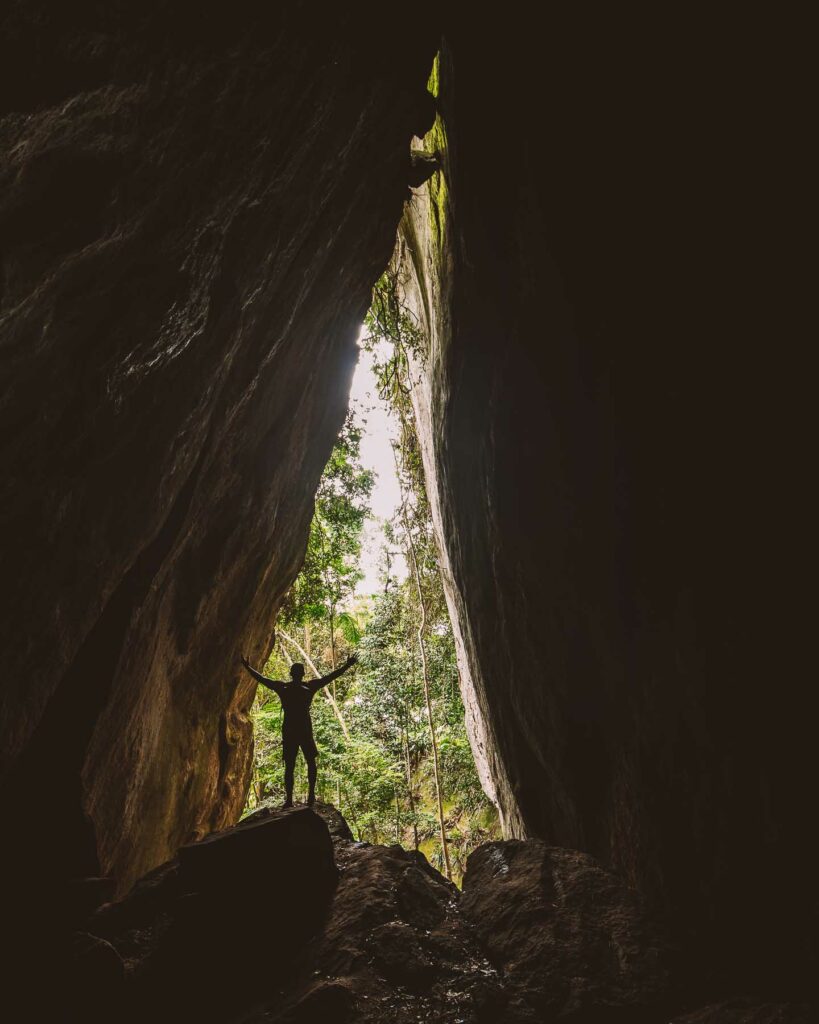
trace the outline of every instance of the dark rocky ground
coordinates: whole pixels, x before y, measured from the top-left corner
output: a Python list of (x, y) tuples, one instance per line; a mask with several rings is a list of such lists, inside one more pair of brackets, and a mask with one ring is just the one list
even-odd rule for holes
[(106, 897), (106, 882), (92, 879), (74, 888), (74, 922), (83, 921), (69, 943), (49, 952), (57, 962), (41, 992), (29, 990), (29, 1016), (16, 1019), (149, 1022), (168, 1021), (234, 1022), (244, 1024), (308, 1024), (313, 1021), (470, 1024), (516, 1024), (558, 1021), (620, 1024), (806, 1024), (814, 1019), (812, 1007), (754, 998), (750, 993), (723, 993), (709, 1005), (683, 985), (676, 951), (633, 891), (591, 857), (534, 840), (497, 842), (480, 847), (470, 858), (462, 894), (435, 870), (420, 853), (354, 841), (346, 822), (332, 806), (257, 812), (239, 825), (181, 849), (177, 858), (143, 877), (123, 900), (88, 908)]

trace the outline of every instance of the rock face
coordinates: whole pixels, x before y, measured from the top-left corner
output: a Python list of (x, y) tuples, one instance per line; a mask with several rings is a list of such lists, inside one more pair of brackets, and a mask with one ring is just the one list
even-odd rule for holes
[[(781, 280), (772, 254), (784, 251), (774, 224), (747, 221), (745, 212), (765, 190), (765, 162), (752, 159), (759, 135), (778, 131), (766, 115), (750, 131), (741, 114), (729, 139), (721, 129), (729, 100), (722, 51), (677, 30), (648, 49), (629, 18), (589, 26), (554, 10), (539, 33), (454, 22), (439, 72), (441, 122), (420, 144), (442, 167), (419, 191), (402, 226), (397, 257), (399, 284), (426, 337), (416, 396), (427, 480), (448, 579), (448, 595), (461, 650), (462, 680), (476, 757), (488, 790), (499, 803), (507, 836), (530, 836), (593, 853), (669, 910), (688, 949), (730, 972), (801, 973), (815, 954), (815, 906), (802, 897), (816, 854), (803, 813), (813, 803), (809, 697), (802, 683), (799, 596), (790, 575), (800, 556), (787, 500), (804, 456), (798, 404), (785, 403), (764, 351), (778, 314), (764, 299)], [(731, 82), (740, 82), (745, 113), (760, 109), (756, 70), (734, 54)]]
[[(81, 947), (68, 962), (84, 964), (88, 990), (76, 993), (77, 1003), (103, 1019), (304, 1022), (332, 1019), (338, 1023), (392, 1020), (399, 1024), (423, 1020), (496, 1022), (504, 1004), (497, 974), (480, 950), (470, 928), (458, 913), (458, 891), (416, 853), (354, 842), (345, 821), (331, 807), (319, 807), (320, 816), (305, 808), (278, 812), (261, 811), (234, 828), (180, 850), (179, 857), (144, 877), (121, 902), (104, 905), (88, 920)], [(72, 1007), (64, 1002), (59, 1008), (70, 1015)]]
[(331, 822), (340, 877), (332, 905), (321, 930), (306, 949), (298, 971), (293, 974), (277, 1000), (252, 1020), (256, 1024), (268, 1021), (280, 1024), (304, 1024), (329, 1018), (341, 1024), (373, 1024), (387, 1020), (400, 1024), (416, 1024), (417, 1020), (470, 1024), (501, 1021), (505, 998), (498, 976), (475, 940), (474, 934), (459, 912), (459, 892), (418, 853), (354, 842), (342, 818), (331, 808), (320, 808), (320, 813)]
[[(125, 972), (117, 989), (104, 991), (108, 1003), (98, 999), (95, 1010), (102, 1019), (230, 1021), (259, 1000), (270, 1001), (302, 958), (309, 938), (319, 930), (331, 904), (338, 877), (328, 828), (312, 811), (302, 808), (250, 820), (180, 850), (178, 857), (140, 881), (122, 902), (102, 906), (87, 923), (96, 940), (117, 953)], [(99, 988), (89, 964), (85, 1000)], [(107, 964), (99, 964), (99, 974), (106, 980), (110, 972)]]
[[(2, 218), (2, 396), (0, 400), (3, 560), (1, 622), (4, 676), (0, 717), (4, 808), (20, 827), (16, 866), (49, 878), (55, 869), (49, 836), (60, 834), (59, 871), (76, 876), (114, 873), (121, 888), (189, 840), (236, 820), (244, 798), (251, 747), (247, 710), (255, 687), (239, 675), (238, 652), (263, 656), (276, 606), (300, 566), (318, 478), (345, 413), (357, 331), (374, 281), (386, 262), (412, 174), (408, 142), (432, 122), (425, 86), (436, 38), (409, 24), (397, 41), (369, 10), (314, 16), (308, 5), (247, 4), (243, 8), (149, 1), (114, 5), (15, 4), (3, 25)], [(48, 833), (38, 834), (36, 804), (49, 795)]]
[[(250, 684), (237, 676), (237, 648), (261, 655), (277, 604), (300, 564), (317, 479), (344, 414), (357, 328), (390, 249), (409, 183), (419, 192), (402, 230), (401, 281), (428, 340), (414, 367), (426, 472), (444, 559), (472, 737), (484, 783), (500, 805), (507, 833), (590, 852), (668, 910), (685, 948), (731, 977), (765, 977), (771, 991), (808, 976), (817, 941), (813, 880), (814, 730), (799, 642), (806, 635), (794, 567), (803, 565), (797, 486), (812, 464), (793, 362), (777, 351), (798, 272), (778, 223), (803, 219), (768, 163), (789, 167), (786, 103), (773, 100), (768, 41), (742, 37), (751, 16), (665, 27), (616, 11), (594, 19), (554, 6), (535, 32), (512, 10), (490, 20), (408, 11), (397, 33), (378, 8), (252, 2), (233, 7), (155, 0), (58, 5), (36, 0), (11, 6), (2, 28), (0, 496), (2, 689), (0, 807), (14, 834), (7, 877), (26, 897), (70, 877), (116, 876), (120, 889), (180, 846), (236, 819), (243, 798), (250, 751)], [(442, 984), (412, 921), (388, 908), (373, 924), (383, 939), (378, 971), (395, 976), (407, 944), (407, 990)], [(403, 854), (361, 853), (362, 875), (395, 881), (417, 868)], [(441, 28), (446, 34), (435, 129), (424, 83)], [(119, 964), (104, 945), (77, 939), (85, 962), (103, 964), (115, 988)], [(348, 1006), (346, 982), (329, 981), (310, 995), (314, 1008)], [(82, 903), (100, 888), (90, 880), (69, 897)]]
[(691, 1013), (696, 994), (674, 983), (669, 949), (636, 893), (586, 854), (547, 846), (538, 840), (491, 843), (471, 855), (462, 895), (418, 853), (355, 842), (344, 819), (329, 805), (315, 809), (262, 810), (233, 828), (182, 848), (176, 858), (143, 877), (121, 901), (108, 903), (75, 924), (81, 928), (60, 945), (38, 946), (37, 971), (47, 951), (50, 985), (26, 985), (31, 1018), (126, 1022), (199, 1020), (213, 1024), (311, 1024), (329, 1019), (339, 1024), (443, 1022), (447, 1024), (545, 1024), (562, 1021), (590, 1024), (656, 1024), (731, 1021), (741, 1024), (808, 1024), (813, 1007), (734, 998)]
[[(661, 1021), (660, 1004), (668, 986), (660, 945), (632, 892), (584, 854), (547, 847), (538, 841), (491, 844), (472, 855), (464, 897), (417, 853), (355, 842), (343, 818), (332, 807), (319, 805), (317, 814), (307, 808), (258, 812), (234, 828), (182, 848), (177, 858), (141, 879), (122, 901), (106, 904), (85, 920), (65, 961), (81, 982), (68, 993), (56, 985), (57, 1009), (69, 1017), (74, 1005), (87, 1011), (84, 1019), (241, 1021), (293, 1024), (332, 1019), (338, 1024), (390, 1021), (406, 1024), (435, 1020), (451, 1024), (518, 1024), (525, 1021)], [(64, 963), (56, 957), (53, 970), (57, 978)], [(652, 1006), (656, 1014), (643, 1017), (640, 1011)]]
[(552, 847), (538, 840), (512, 841), (485, 844), (469, 857), (460, 912), (473, 924), (479, 941), (502, 976), (508, 1000), (508, 1021), (595, 1020), (657, 1020), (670, 994), (669, 953), (636, 894), (586, 854)]

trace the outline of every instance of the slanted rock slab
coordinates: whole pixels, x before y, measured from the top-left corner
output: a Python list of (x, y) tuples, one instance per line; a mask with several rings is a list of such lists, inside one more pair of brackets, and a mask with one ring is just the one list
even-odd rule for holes
[(212, 893), (246, 887), (248, 876), (258, 871), (288, 880), (283, 888), (293, 892), (297, 890), (328, 896), (334, 885), (337, 873), (333, 858), (333, 848), (327, 826), (314, 812), (305, 807), (292, 809), (244, 823), (234, 828), (215, 833), (199, 842), (183, 846), (179, 852), (181, 882), (186, 891)]
[(332, 841), (325, 822), (309, 808), (270, 812), (181, 848), (177, 859), (140, 881), (123, 901), (102, 907), (91, 920), (88, 930), (105, 938), (129, 966), (123, 1008), (138, 1019), (224, 1021), (249, 1010), (257, 1001), (268, 1001), (283, 986), (288, 975), (305, 956), (305, 947), (320, 929), (331, 904), (338, 877)]

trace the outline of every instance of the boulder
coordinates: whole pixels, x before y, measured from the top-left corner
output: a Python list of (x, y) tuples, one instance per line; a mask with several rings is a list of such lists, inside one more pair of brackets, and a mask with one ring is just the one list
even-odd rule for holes
[(666, 948), (635, 892), (591, 857), (580, 852), (551, 847), (539, 840), (511, 841), (484, 844), (469, 857), (460, 911), (474, 928), (492, 963), (497, 967), (509, 997), (508, 1021), (634, 1021), (655, 1019), (652, 1014), (665, 1002), (669, 983)]
[(114, 946), (105, 940), (91, 934), (78, 932), (72, 937), (71, 952), (67, 973), (68, 985), (62, 995), (61, 1003), (64, 1009), (73, 1009), (77, 1020), (109, 1020), (111, 1015), (120, 1011), (124, 994), (125, 970), (123, 961)]
[(359, 1024), (416, 1024), (432, 1020), (448, 1024), (499, 1024), (505, 999), (497, 974), (459, 911), (459, 892), (416, 851), (406, 851), (399, 846), (383, 847), (352, 841), (340, 815), (331, 807), (319, 805), (316, 810), (330, 821), (340, 877), (330, 909), (319, 933), (305, 946), (299, 964), (279, 993), (254, 1020), (258, 1024), (286, 1024), (330, 1019)]
[[(463, 895), (418, 852), (355, 841), (341, 814), (331, 806), (319, 804), (315, 809), (260, 810), (238, 825), (181, 848), (177, 858), (147, 874), (123, 899), (99, 907), (79, 929), (55, 941), (33, 930), (26, 937), (35, 969), (19, 987), (32, 1020), (121, 1021), (125, 1024), (197, 1022), (204, 1024), (383, 1024), (553, 1024), (809, 1024), (810, 1008), (792, 1002), (735, 1000), (713, 1003), (670, 983), (671, 951), (636, 893), (587, 854), (548, 846), (539, 840), (492, 843), (478, 849), (469, 859)], [(104, 893), (104, 883), (88, 879), (87, 888)], [(49, 986), (42, 985), (42, 964), (49, 964)]]
[(141, 880), (121, 902), (102, 907), (92, 918), (89, 927), (119, 950), (131, 973), (126, 996), (130, 1013), (179, 1019), (188, 1013), (204, 1021), (221, 1021), (277, 991), (291, 968), (303, 958), (306, 943), (319, 928), (330, 905), (338, 877), (330, 834), (323, 820), (308, 808), (294, 808), (265, 815), (181, 848), (177, 859)]
[(198, 842), (184, 846), (179, 851), (180, 883), (184, 892), (235, 897), (237, 891), (246, 892), (247, 879), (259, 873), (275, 881), (275, 887), (285, 899), (291, 899), (298, 893), (319, 894), (323, 900), (333, 888), (337, 874), (333, 859), (333, 848), (328, 829), (322, 819), (307, 807), (285, 810), (262, 819), (242, 823), (234, 828), (213, 834)]

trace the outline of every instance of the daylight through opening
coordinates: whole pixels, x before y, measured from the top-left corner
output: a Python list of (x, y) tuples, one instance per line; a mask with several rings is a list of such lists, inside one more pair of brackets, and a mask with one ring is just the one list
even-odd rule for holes
[[(400, 300), (389, 271), (374, 288), (374, 301), (359, 337), (359, 359), (351, 388), (349, 412), (320, 481), (304, 564), (275, 621), (275, 645), (262, 672), (271, 679), (288, 680), (293, 662), (305, 665), (305, 679), (327, 676), (357, 655), (358, 663), (317, 692), (311, 708), (318, 767), (316, 798), (339, 807), (357, 840), (421, 850), (435, 867), (460, 884), (469, 854), (477, 845), (500, 836), (497, 812), (481, 788), (466, 731), (452, 628), (445, 598), (412, 401), (412, 389), (420, 384), (413, 370), (422, 343), (415, 318)], [(282, 805), (286, 793), (281, 701), (265, 687), (260, 687), (252, 708), (256, 750), (247, 811)], [(304, 803), (310, 790), (307, 763), (296, 757), (294, 799)]]

